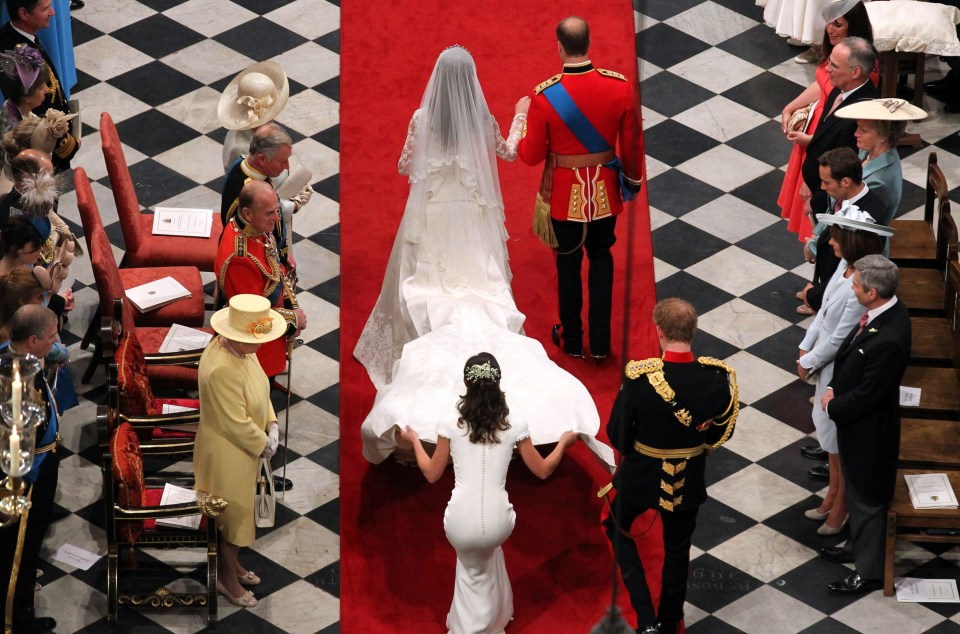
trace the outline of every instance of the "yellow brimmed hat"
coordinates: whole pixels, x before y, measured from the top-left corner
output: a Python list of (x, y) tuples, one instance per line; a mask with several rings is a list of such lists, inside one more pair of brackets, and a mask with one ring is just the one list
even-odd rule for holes
[(218, 118), (222, 126), (229, 130), (245, 130), (254, 128), (271, 121), (282, 111), (289, 97), (289, 83), (283, 68), (278, 63), (268, 61), (255, 64), (240, 72), (225, 88), (218, 104)]
[(286, 322), (282, 316), (271, 308), (269, 300), (262, 296), (250, 294), (240, 294), (231, 298), (228, 306), (216, 312), (211, 318), (211, 328), (227, 339), (243, 343), (265, 343), (276, 339), (284, 335), (286, 330)]

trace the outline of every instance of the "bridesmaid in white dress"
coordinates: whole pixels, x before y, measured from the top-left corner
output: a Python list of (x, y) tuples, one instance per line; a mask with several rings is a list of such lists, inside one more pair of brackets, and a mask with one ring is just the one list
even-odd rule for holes
[(565, 432), (552, 452), (544, 459), (534, 447), (524, 424), (511, 425), (505, 396), (500, 387), (501, 370), (497, 361), (490, 353), (480, 353), (467, 360), (463, 373), (466, 392), (458, 403), (459, 421), (440, 426), (435, 452), (429, 457), (415, 432), (409, 425), (401, 437), (413, 446), (418, 465), (429, 482), (436, 482), (442, 475), (451, 456), (454, 464), (455, 485), (444, 515), (444, 528), (448, 540), (457, 552), (456, 574), (453, 600), (446, 622), (450, 634), (498, 634), (503, 632), (513, 613), (513, 597), (501, 546), (511, 534), (515, 523), (515, 514), (505, 488), (506, 475), (515, 446), (525, 463), (535, 475), (544, 479), (552, 475), (567, 447), (576, 442), (578, 435), (571, 431)]

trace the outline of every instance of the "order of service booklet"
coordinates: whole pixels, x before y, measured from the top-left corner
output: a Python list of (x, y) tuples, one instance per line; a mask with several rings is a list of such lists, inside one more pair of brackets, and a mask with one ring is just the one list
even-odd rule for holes
[(136, 287), (125, 290), (125, 296), (142, 312), (147, 312), (181, 299), (193, 296), (185, 287), (172, 277), (168, 276)]

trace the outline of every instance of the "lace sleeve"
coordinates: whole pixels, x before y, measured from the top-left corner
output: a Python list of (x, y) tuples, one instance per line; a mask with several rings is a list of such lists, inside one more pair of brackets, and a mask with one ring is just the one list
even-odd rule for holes
[(401, 175), (409, 175), (412, 159), (414, 147), (414, 143), (420, 111), (419, 108), (412, 117), (409, 124), (406, 138), (398, 165), (398, 170)]
[(517, 150), (524, 124), (527, 118), (527, 114), (516, 114), (512, 122), (508, 136), (505, 140), (501, 134), (499, 126), (495, 118), (491, 118), (495, 135), (497, 156), (506, 161), (511, 162), (515, 160), (517, 156)]

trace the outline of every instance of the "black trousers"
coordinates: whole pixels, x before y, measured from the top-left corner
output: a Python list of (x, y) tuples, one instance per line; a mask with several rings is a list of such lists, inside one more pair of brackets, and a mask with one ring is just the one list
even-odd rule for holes
[(610, 351), (610, 324), (614, 268), (611, 249), (616, 240), (615, 232), (616, 218), (612, 216), (587, 223), (551, 220), (558, 241), (557, 256), (559, 314), (562, 327), (563, 347), (566, 352), (576, 354), (583, 353), (583, 328), (581, 316), (583, 303), (581, 274), (584, 248), (589, 261), (588, 285), (589, 297), (589, 308), (588, 313), (590, 350), (593, 355), (608, 355)]
[[(59, 457), (57, 453), (48, 452), (41, 464), (37, 481), (31, 487), (31, 505), (26, 519), (27, 523), (19, 565), (19, 571), (15, 588), (13, 617), (14, 625), (30, 620), (33, 616), (36, 575), (42, 543), (51, 521), (58, 480)], [(21, 521), (0, 530), (0, 605), (5, 612), (6, 599), (20, 528)]]
[(623, 582), (629, 594), (631, 605), (637, 613), (639, 630), (658, 622), (665, 624), (677, 624), (683, 619), (683, 607), (686, 595), (691, 537), (696, 526), (698, 507), (674, 512), (659, 512), (663, 528), (664, 557), (659, 606), (655, 612), (645, 577), (642, 563), (635, 541), (619, 532), (617, 526), (628, 533), (634, 520), (650, 508), (636, 505), (618, 494), (611, 504), (612, 513), (604, 522), (604, 531), (612, 543)]

